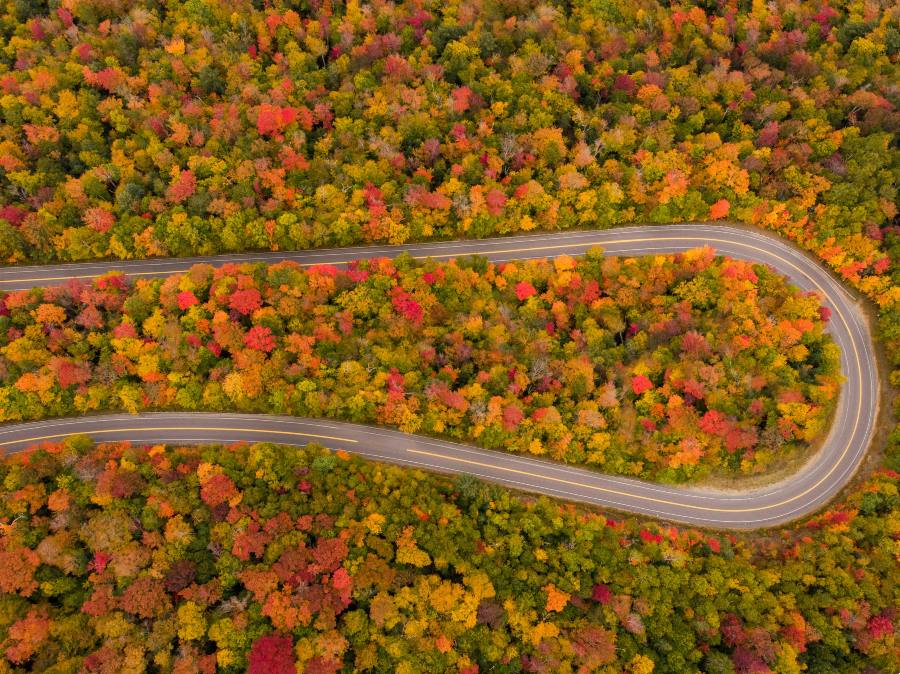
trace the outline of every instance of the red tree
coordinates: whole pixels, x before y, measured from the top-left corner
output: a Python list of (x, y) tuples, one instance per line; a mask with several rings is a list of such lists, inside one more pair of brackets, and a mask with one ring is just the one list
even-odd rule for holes
[(276, 347), (276, 341), (269, 328), (264, 326), (253, 326), (244, 337), (244, 344), (249, 348), (269, 353)]
[(633, 378), (631, 382), (632, 389), (635, 394), (639, 395), (648, 390), (652, 389), (654, 386), (651, 380), (644, 375), (638, 375)]
[(249, 315), (263, 304), (260, 293), (256, 288), (247, 288), (249, 289), (237, 290), (229, 297), (229, 304), (230, 308), (243, 315)]
[(258, 638), (252, 645), (248, 660), (248, 674), (296, 674), (296, 670), (293, 649), (293, 643), (291, 637), (270, 635)]
[(526, 281), (520, 281), (515, 287), (516, 296), (521, 302), (536, 294), (536, 290), (530, 282)]
[(177, 301), (179, 309), (183, 311), (199, 303), (199, 301), (192, 291), (183, 291), (177, 295)]

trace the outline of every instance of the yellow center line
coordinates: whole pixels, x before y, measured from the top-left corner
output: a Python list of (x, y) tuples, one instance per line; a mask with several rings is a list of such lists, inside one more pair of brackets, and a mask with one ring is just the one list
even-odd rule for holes
[[(557, 250), (587, 246), (604, 245), (619, 245), (633, 243), (645, 243), (651, 241), (683, 241), (686, 237), (653, 237), (649, 238), (621, 239), (604, 241), (578, 241), (562, 244), (504, 249), (488, 249), (471, 253), (461, 253), (457, 251), (413, 256), (413, 259), (421, 259), (458, 257), (466, 255), (490, 255)], [(97, 273), (56, 277), (40, 277), (21, 279), (0, 279), (0, 284), (21, 283), (25, 282), (32, 283), (76, 279), (95, 278), (100, 275), (109, 272), (98, 271)], [(132, 272), (121, 270), (125, 276), (172, 275), (190, 272), (191, 267), (180, 269), (137, 271)], [(327, 260), (319, 262), (311, 262), (297, 263), (302, 267), (308, 267), (330, 265), (341, 265), (360, 260), (354, 259), (346, 260)], [(714, 241), (729, 243), (735, 243), (730, 241), (697, 236), (703, 242)], [(239, 261), (229, 261), (222, 264), (243, 264)], [(216, 260), (209, 262), (198, 262), (194, 264), (215, 264)], [(387, 255), (374, 255), (373, 258), (384, 257)], [(266, 263), (262, 261), (248, 263), (253, 264)], [(108, 271), (120, 271), (112, 269)]]
[(698, 510), (713, 512), (749, 512), (766, 509), (773, 506), (762, 508), (732, 509), (725, 509), (696, 505), (652, 497), (595, 485), (540, 474), (528, 471), (491, 464), (423, 450), (408, 448), (409, 453), (426, 456), (442, 460), (485, 468), (563, 484), (570, 486), (601, 492), (613, 495), (642, 500), (664, 505), (682, 507)]
[[(476, 255), (481, 254), (486, 255), (505, 254), (565, 249), (570, 248), (588, 246), (618, 245), (634, 243), (644, 243), (652, 241), (683, 241), (686, 237), (654, 237), (646, 238), (622, 239), (603, 241), (581, 241), (564, 244), (558, 244), (550, 246), (539, 246), (497, 250), (491, 249), (480, 252), (472, 253)], [(439, 253), (431, 255), (413, 256), (413, 259), (423, 259), (445, 257), (460, 257), (460, 253), (452, 252), (450, 253)], [(715, 241), (717, 240), (703, 237), (702, 241)], [(733, 243), (725, 239), (725, 243)]]
[(719, 509), (680, 503), (608, 488), (549, 476), (513, 468), (505, 467), (433, 452), (408, 448), (407, 451), (413, 454), (422, 455), (443, 460), (475, 466), (554, 482), (576, 487), (584, 488), (620, 496), (640, 499), (667, 505), (682, 506), (702, 510), (719, 511)]
[[(83, 431), (87, 435), (93, 435), (117, 433), (151, 432), (162, 431), (217, 431), (251, 433), (275, 435), (297, 436), (351, 443), (359, 442), (353, 439), (293, 431), (244, 428), (200, 427), (146, 427), (144, 428), (103, 429)], [(0, 446), (4, 446), (26, 442), (34, 442), (70, 436), (80, 434), (71, 432), (0, 442)]]

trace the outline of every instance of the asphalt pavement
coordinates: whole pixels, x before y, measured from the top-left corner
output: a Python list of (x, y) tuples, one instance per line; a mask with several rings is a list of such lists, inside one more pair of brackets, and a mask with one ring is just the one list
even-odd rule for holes
[(820, 263), (777, 236), (736, 226), (689, 223), (680, 225), (623, 227), (604, 231), (571, 231), (464, 241), (287, 252), (271, 252), (191, 258), (103, 262), (42, 266), (0, 267), (0, 291), (63, 283), (70, 278), (90, 278), (112, 270), (139, 277), (158, 277), (183, 272), (196, 263), (219, 265), (231, 262), (276, 262), (287, 259), (305, 266), (321, 264), (343, 265), (353, 260), (375, 257), (394, 257), (405, 252), (417, 258), (445, 259), (475, 254), (497, 261), (581, 254), (593, 246), (602, 246), (608, 255), (644, 255), (673, 253), (709, 244), (719, 254), (770, 265), (803, 290), (817, 292), (832, 313), (828, 329), (841, 351), (841, 369), (845, 378), (832, 426), (819, 451), (791, 477), (764, 487), (744, 491), (738, 478), (730, 490), (663, 485), (603, 474), (558, 463), (419, 436), (383, 428), (326, 420), (218, 413), (175, 413), (117, 414), (52, 420), (0, 426), (0, 448), (11, 453), (43, 441), (55, 441), (76, 433), (86, 433), (99, 441), (132, 441), (136, 443), (269, 442), (298, 446), (314, 441), (331, 448), (341, 448), (368, 458), (434, 471), (469, 474), (518, 489), (667, 520), (719, 528), (752, 529), (778, 525), (818, 510), (838, 493), (857, 470), (874, 436), (880, 391), (871, 333), (864, 312), (849, 292)]

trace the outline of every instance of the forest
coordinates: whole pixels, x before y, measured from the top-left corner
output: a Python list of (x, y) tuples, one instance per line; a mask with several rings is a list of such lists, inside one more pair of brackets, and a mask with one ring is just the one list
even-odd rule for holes
[(392, 425), (406, 432), (446, 436), (492, 448), (545, 456), (614, 473), (667, 481), (763, 472), (808, 448), (827, 427), (840, 385), (838, 348), (824, 330), (830, 315), (816, 295), (801, 293), (766, 266), (716, 256), (708, 247), (673, 256), (613, 257), (596, 248), (585, 257), (493, 264), (481, 257), (448, 262), (372, 259), (341, 269), (330, 266), (301, 267), (293, 263), (195, 266), (185, 274), (133, 281), (115, 273), (90, 281), (74, 279), (61, 286), (0, 294), (0, 421), (17, 421), (121, 409), (132, 412), (164, 409), (263, 412)]
[[(776, 232), (820, 260), (860, 297), (877, 330), (885, 372), (883, 407), (897, 415), (900, 380), (900, 151), (900, 7), (888, 0), (444, 0), (0, 0), (0, 264), (63, 262), (477, 237), (542, 230), (599, 229), (631, 223), (729, 221)], [(826, 510), (787, 527), (742, 535), (674, 526), (517, 494), (475, 481), (404, 470), (309, 446), (133, 447), (74, 438), (0, 460), (0, 672), (336, 673), (352, 671), (473, 674), (553, 673), (892, 674), (899, 670), (900, 427), (884, 428), (859, 476)], [(204, 265), (165, 280), (131, 282), (120, 275), (0, 296), (0, 422), (109, 410), (192, 409), (269, 411), (367, 421), (669, 482), (753, 476), (803, 452), (827, 424), (840, 379), (819, 298), (799, 294), (764, 266), (738, 263), (699, 250), (678, 258), (613, 258), (596, 251), (583, 258), (498, 265), (373, 260), (350, 269)]]
[(527, 500), (464, 475), (453, 479), (352, 458), (347, 452), (266, 444), (194, 447), (93, 445), (87, 437), (76, 436), (0, 462), (0, 517), (7, 522), (0, 543), (0, 672), (131, 674), (144, 672), (273, 674), (363, 672), (442, 674), (588, 673), (831, 674), (894, 672), (899, 664), (895, 631), (900, 586), (896, 585), (897, 472), (881, 470), (840, 504), (787, 530), (748, 536), (683, 528), (585, 511), (543, 497)]

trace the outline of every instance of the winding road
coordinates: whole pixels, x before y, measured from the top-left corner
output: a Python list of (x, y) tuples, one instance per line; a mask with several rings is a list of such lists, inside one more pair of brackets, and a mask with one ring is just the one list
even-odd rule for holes
[(136, 415), (114, 414), (0, 426), (0, 449), (13, 453), (42, 440), (53, 441), (75, 433), (85, 433), (100, 441), (128, 440), (140, 443), (175, 443), (269, 441), (287, 445), (302, 445), (314, 441), (331, 448), (342, 448), (368, 458), (440, 472), (465, 473), (522, 490), (668, 520), (717, 528), (752, 529), (779, 525), (819, 509), (839, 492), (860, 465), (874, 434), (879, 401), (879, 384), (872, 339), (865, 315), (855, 299), (824, 267), (777, 236), (734, 226), (689, 223), (681, 225), (624, 227), (603, 231), (573, 231), (466, 241), (289, 252), (259, 253), (191, 258), (0, 268), (0, 290), (10, 290), (61, 283), (71, 278), (89, 278), (116, 269), (130, 276), (155, 277), (182, 272), (195, 263), (270, 262), (292, 259), (302, 265), (339, 264), (370, 257), (392, 257), (406, 252), (417, 258), (441, 259), (476, 254), (497, 261), (582, 254), (591, 246), (602, 246), (609, 255), (643, 255), (673, 253), (708, 244), (724, 255), (770, 265), (803, 290), (818, 292), (832, 312), (828, 330), (841, 350), (841, 367), (845, 378), (833, 425), (819, 452), (789, 478), (759, 489), (727, 491), (664, 485), (611, 476), (548, 461), (503, 453), (382, 428), (324, 420), (255, 415), (204, 413), (151, 413)]

